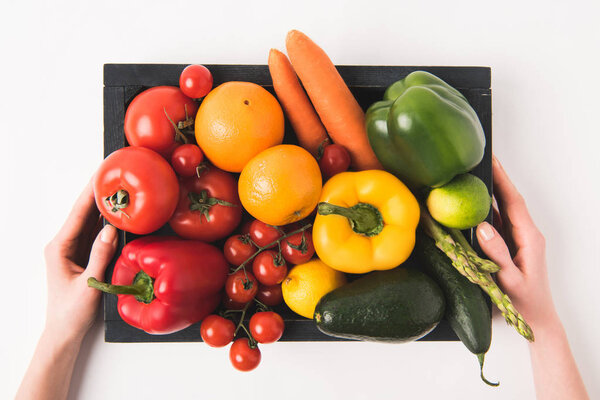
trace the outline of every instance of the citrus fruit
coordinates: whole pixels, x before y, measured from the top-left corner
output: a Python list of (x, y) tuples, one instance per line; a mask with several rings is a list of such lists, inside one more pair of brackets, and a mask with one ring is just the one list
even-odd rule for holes
[(243, 169), (239, 178), (238, 187), (239, 194), (242, 205), (254, 218), (271, 225), (285, 225), (302, 219), (309, 215), (317, 205), (321, 192), (322, 180), (318, 163), (310, 153), (301, 147), (293, 145), (278, 145), (264, 150), (249, 161)]
[(202, 102), (196, 116), (195, 125), (195, 131), (196, 141), (210, 161), (219, 168), (231, 172), (240, 172), (248, 161), (262, 150), (281, 143), (284, 135), (284, 117), (281, 107), (275, 97), (264, 88), (256, 84), (248, 82), (231, 81), (220, 85), (210, 92)]
[(469, 174), (463, 174), (456, 177), (448, 183), (438, 188), (433, 189), (428, 196), (427, 201), (427, 206), (432, 217), (441, 224), (450, 228), (463, 229), (467, 229), (475, 226), (482, 222), (488, 215), (491, 204), (491, 199), (486, 186), (480, 179), (473, 175)]
[(281, 284), (284, 301), (291, 310), (302, 316), (312, 319), (317, 304), (324, 295), (346, 283), (346, 279), (344, 274), (331, 268), (317, 258), (306, 263), (297, 265), (291, 269), (287, 276)]

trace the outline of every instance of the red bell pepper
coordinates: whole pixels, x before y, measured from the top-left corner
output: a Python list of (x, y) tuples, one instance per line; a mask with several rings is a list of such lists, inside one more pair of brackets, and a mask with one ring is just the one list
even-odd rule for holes
[(111, 284), (99, 282), (93, 278), (88, 279), (88, 285), (104, 292), (118, 294), (118, 311), (124, 321), (133, 326), (152, 334), (168, 334), (185, 328), (192, 324), (201, 320), (215, 309), (221, 300), (221, 292), (228, 274), (228, 265), (221, 251), (215, 247), (200, 241), (186, 240), (170, 237), (147, 236), (132, 241), (125, 246), (115, 265)]

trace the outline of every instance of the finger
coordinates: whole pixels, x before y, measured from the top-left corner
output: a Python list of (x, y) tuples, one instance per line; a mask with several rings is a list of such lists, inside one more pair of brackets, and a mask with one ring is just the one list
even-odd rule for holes
[(57, 235), (57, 239), (61, 242), (68, 242), (78, 239), (85, 230), (91, 225), (93, 226), (99, 214), (95, 202), (92, 185), (92, 181), (90, 180), (76, 201), (67, 219)]
[(533, 221), (528, 211), (524, 200), (510, 179), (497, 158), (493, 155), (493, 178), (494, 194), (498, 203), (499, 209), (503, 217), (509, 218), (510, 223), (514, 226), (533, 225)]
[(503, 224), (503, 231), (507, 234), (506, 238), (512, 253), (516, 255), (519, 250), (525, 248), (534, 249), (538, 247), (543, 238), (530, 215), (524, 200), (510, 180), (498, 160), (494, 156), (494, 184)]
[(110, 262), (115, 252), (117, 244), (117, 231), (115, 227), (111, 225), (106, 225), (100, 232), (93, 244), (90, 254), (89, 261), (86, 269), (84, 273), (85, 280), (89, 277), (94, 277), (99, 280), (103, 280), (105, 269)]
[(521, 272), (512, 260), (508, 247), (502, 238), (494, 228), (488, 222), (484, 222), (478, 225), (476, 232), (479, 244), (484, 253), (502, 269), (498, 273), (499, 278), (503, 280), (515, 281), (520, 278)]
[(95, 224), (89, 224), (89, 227), (86, 227), (86, 234), (81, 236), (78, 241), (76, 248), (76, 256), (72, 259), (79, 265), (87, 265), (90, 253), (93, 243), (95, 239), (103, 228), (103, 219), (101, 215), (99, 215), (96, 220)]
[(499, 232), (503, 233), (502, 220), (501, 215), (499, 211), (498, 204), (496, 199), (495, 196), (492, 196), (492, 215), (493, 215), (492, 219), (494, 228)]

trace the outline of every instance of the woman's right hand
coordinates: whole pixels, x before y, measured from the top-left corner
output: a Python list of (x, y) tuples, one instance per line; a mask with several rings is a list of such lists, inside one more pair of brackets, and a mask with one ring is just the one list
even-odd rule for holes
[(547, 273), (545, 249), (545, 239), (534, 223), (529, 213), (524, 200), (495, 156), (493, 160), (494, 194), (497, 205), (494, 209), (494, 222), (495, 228), (485, 221), (477, 227), (477, 238), (482, 249), (489, 258), (502, 268), (497, 274), (499, 284), (511, 299), (516, 308), (532, 328), (534, 332), (560, 323), (552, 300)]

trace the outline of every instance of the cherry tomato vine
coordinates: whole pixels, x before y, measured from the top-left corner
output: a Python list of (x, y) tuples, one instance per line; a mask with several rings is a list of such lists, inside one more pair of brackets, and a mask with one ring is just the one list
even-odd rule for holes
[(298, 233), (305, 233), (305, 231), (312, 227), (312, 223), (308, 223), (300, 228), (293, 231), (285, 234), (281, 236), (275, 240), (263, 246), (258, 245), (248, 237), (247, 238), (257, 249), (255, 252), (238, 266), (229, 272), (232, 274), (241, 269), (245, 269), (246, 265), (255, 257), (262, 252), (276, 245), (277, 245), (279, 250), (279, 254), (281, 254), (281, 242), (286, 239)]

